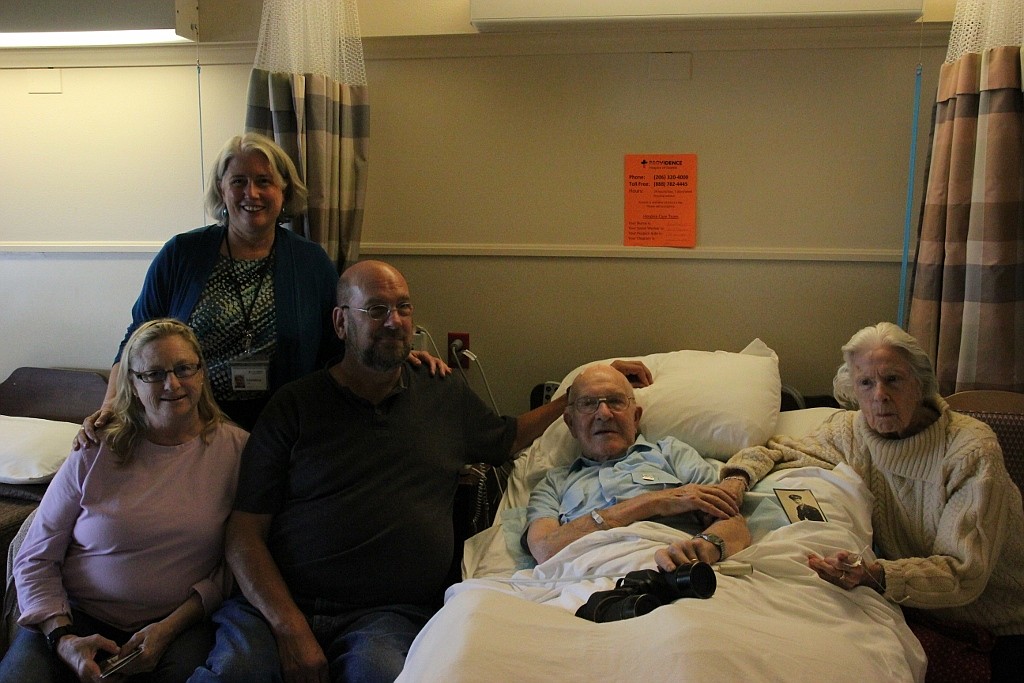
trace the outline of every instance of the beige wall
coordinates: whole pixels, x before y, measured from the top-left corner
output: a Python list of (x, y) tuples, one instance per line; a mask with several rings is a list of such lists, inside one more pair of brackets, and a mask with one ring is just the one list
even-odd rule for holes
[[(442, 347), (448, 330), (468, 332), (503, 412), (523, 410), (530, 388), (593, 358), (686, 348), (738, 350), (756, 336), (780, 352), (783, 380), (806, 393), (828, 392), (839, 344), (863, 324), (895, 318), (916, 64), (924, 69), (917, 195), (926, 156), (928, 108), (949, 27), (741, 30), (510, 37), (462, 34), (453, 27), (468, 16), (468, 2), (401, 4), (362, 4), (371, 104), (371, 164), (363, 238), (364, 255), (390, 260), (406, 272), (414, 289), (418, 319)], [(102, 366), (108, 363), (152, 252), (164, 238), (202, 222), (198, 201), (202, 167), (230, 131), (240, 128), (250, 45), (224, 51), (202, 45), (199, 50), (0, 55), (0, 98), (21, 103), (0, 113), (4, 129), (20, 131), (5, 142), (10, 162), (0, 206), (0, 308), (7, 343), (0, 350), (0, 376), (20, 365)], [(624, 153), (685, 153), (699, 157), (698, 242), (695, 250), (639, 250), (622, 248), (622, 166)], [(66, 91), (46, 101), (24, 94), (26, 67), (64, 66)], [(684, 53), (692, 67), (674, 80), (652, 80), (647, 71), (663, 52)], [(381, 14), (389, 5), (394, 31), (380, 30)], [(483, 395), (482, 377), (473, 369), (470, 378)]]
[(955, 12), (956, 0), (925, 0), (924, 5), (924, 20), (936, 22), (952, 22)]
[[(371, 43), (372, 157), (362, 253), (394, 262), (410, 276), (419, 318), (443, 348), (446, 331), (466, 331), (504, 411), (522, 410), (533, 383), (559, 378), (578, 363), (602, 357), (687, 348), (738, 350), (758, 336), (780, 353), (783, 381), (808, 394), (830, 393), (840, 345), (860, 326), (897, 316), (915, 67), (922, 62), (924, 101), (918, 153), (919, 169), (926, 153), (929, 98), (944, 51), (942, 28), (930, 33), (931, 47), (918, 48), (922, 34), (846, 31), (733, 31), (663, 34), (644, 40), (565, 37), (507, 42), (479, 36), (445, 42)], [(698, 154), (698, 244), (695, 250), (643, 250), (622, 248), (623, 154), (680, 152)], [(689, 53), (693, 72), (680, 80), (658, 81), (648, 78), (650, 61), (669, 49)], [(481, 375), (473, 373), (473, 384), (484, 394)]]

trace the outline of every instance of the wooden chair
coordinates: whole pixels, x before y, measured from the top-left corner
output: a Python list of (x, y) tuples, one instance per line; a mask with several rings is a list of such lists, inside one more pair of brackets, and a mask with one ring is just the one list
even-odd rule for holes
[(996, 434), (1002, 448), (1007, 471), (1020, 490), (1024, 491), (1024, 393), (992, 390), (971, 390), (954, 393), (945, 399), (952, 410), (972, 416), (988, 424)]

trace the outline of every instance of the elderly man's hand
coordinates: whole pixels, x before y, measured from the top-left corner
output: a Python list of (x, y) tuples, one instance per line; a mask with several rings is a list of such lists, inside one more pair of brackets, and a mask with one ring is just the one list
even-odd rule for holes
[(655, 560), (658, 566), (667, 572), (671, 572), (680, 566), (692, 564), (698, 561), (713, 564), (722, 559), (716, 545), (702, 539), (687, 539), (677, 541), (656, 551)]
[(615, 360), (610, 365), (626, 377), (634, 388), (640, 388), (648, 386), (653, 383), (653, 375), (643, 362), (639, 361)]
[(664, 517), (677, 515), (688, 512), (694, 512), (703, 513), (715, 519), (726, 519), (739, 513), (739, 504), (717, 485), (688, 484), (683, 486), (666, 489), (648, 494), (643, 494), (656, 497), (657, 516)]

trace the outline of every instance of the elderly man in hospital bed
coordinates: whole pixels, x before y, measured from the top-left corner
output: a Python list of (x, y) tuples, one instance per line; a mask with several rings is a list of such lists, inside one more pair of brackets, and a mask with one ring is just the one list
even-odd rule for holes
[(680, 565), (696, 561), (716, 563), (750, 545), (751, 535), (735, 501), (717, 486), (717, 470), (705, 461), (692, 447), (671, 437), (651, 444), (638, 433), (641, 413), (628, 379), (609, 365), (594, 365), (583, 371), (571, 385), (563, 417), (573, 437), (579, 441), (582, 455), (569, 466), (552, 469), (530, 494), (524, 545), (539, 562), (544, 562), (574, 541), (596, 531), (629, 525), (634, 522), (653, 519), (685, 531), (698, 532), (691, 539), (681, 540), (657, 552), (655, 561), (668, 572)]

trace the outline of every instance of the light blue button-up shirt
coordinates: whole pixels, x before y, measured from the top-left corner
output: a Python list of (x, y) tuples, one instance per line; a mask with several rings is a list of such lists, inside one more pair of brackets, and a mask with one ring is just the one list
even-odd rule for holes
[(718, 480), (718, 468), (705, 460), (688, 444), (671, 437), (652, 443), (639, 436), (622, 457), (604, 462), (599, 462), (580, 456), (570, 466), (551, 469), (531, 493), (527, 511), (527, 526), (537, 519), (557, 518), (562, 525), (594, 510), (600, 510), (643, 493), (694, 483), (703, 484), (715, 484)]

